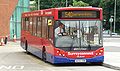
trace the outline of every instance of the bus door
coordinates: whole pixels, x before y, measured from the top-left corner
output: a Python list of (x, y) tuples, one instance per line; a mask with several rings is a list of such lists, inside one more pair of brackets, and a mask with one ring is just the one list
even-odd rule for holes
[(48, 21), (48, 38), (51, 42), (52, 44), (53, 42), (53, 27), (54, 21), (53, 23), (53, 18), (48, 18), (47, 23)]

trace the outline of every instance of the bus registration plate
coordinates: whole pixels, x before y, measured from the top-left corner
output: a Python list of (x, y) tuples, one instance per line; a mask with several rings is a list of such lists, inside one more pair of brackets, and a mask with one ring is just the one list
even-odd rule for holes
[(86, 62), (86, 59), (76, 59), (75, 61), (76, 63), (80, 62), (84, 62), (82, 63)]

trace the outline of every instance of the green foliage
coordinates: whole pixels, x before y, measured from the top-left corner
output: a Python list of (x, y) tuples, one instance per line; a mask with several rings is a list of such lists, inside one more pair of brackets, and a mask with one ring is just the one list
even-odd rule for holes
[[(69, 5), (73, 6), (82, 7), (80, 6), (85, 7), (86, 6), (99, 7), (103, 8), (103, 19), (107, 20), (106, 21), (106, 23), (103, 27), (107, 29), (110, 29), (110, 25), (109, 27), (110, 23), (109, 22), (110, 16), (114, 16), (114, 2), (115, 0), (68, 0), (67, 1), (68, 1), (68, 7)], [(40, 9), (54, 8), (57, 7), (65, 7), (65, 3), (67, 2), (65, 2), (66, 0), (35, 0), (33, 1), (37, 1), (36, 2), (35, 6), (37, 7), (32, 10), (38, 9), (37, 8), (38, 1), (40, 1)], [(120, 26), (119, 22), (120, 24), (120, 0), (117, 0), (115, 1), (117, 1), (117, 5), (116, 20), (116, 30), (120, 31), (119, 30), (120, 28), (119, 28)]]
[[(44, 9), (53, 8), (57, 7), (55, 8), (60, 7), (65, 7), (65, 0), (33, 0), (36, 1), (36, 8), (38, 4), (38, 1), (40, 1), (40, 9)], [(68, 4), (70, 5), (72, 2), (71, 0), (67, 2), (69, 3)]]
[(73, 0), (73, 6), (76, 7), (82, 7), (89, 6), (89, 4), (82, 1), (79, 1)]

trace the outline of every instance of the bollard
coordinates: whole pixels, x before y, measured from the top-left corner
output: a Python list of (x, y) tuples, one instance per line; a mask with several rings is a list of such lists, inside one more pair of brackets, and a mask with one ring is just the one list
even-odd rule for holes
[(4, 46), (5, 44), (4, 45), (4, 40), (5, 39), (1, 38), (0, 46)]
[(16, 35), (14, 33), (13, 38), (13, 42), (16, 42)]

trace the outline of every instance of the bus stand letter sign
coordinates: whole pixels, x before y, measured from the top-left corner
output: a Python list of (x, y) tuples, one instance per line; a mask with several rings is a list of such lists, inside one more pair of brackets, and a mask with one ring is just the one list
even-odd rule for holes
[(52, 20), (50, 19), (48, 19), (48, 26), (51, 26), (52, 24)]
[(113, 22), (113, 18), (111, 18), (110, 17), (109, 22)]

